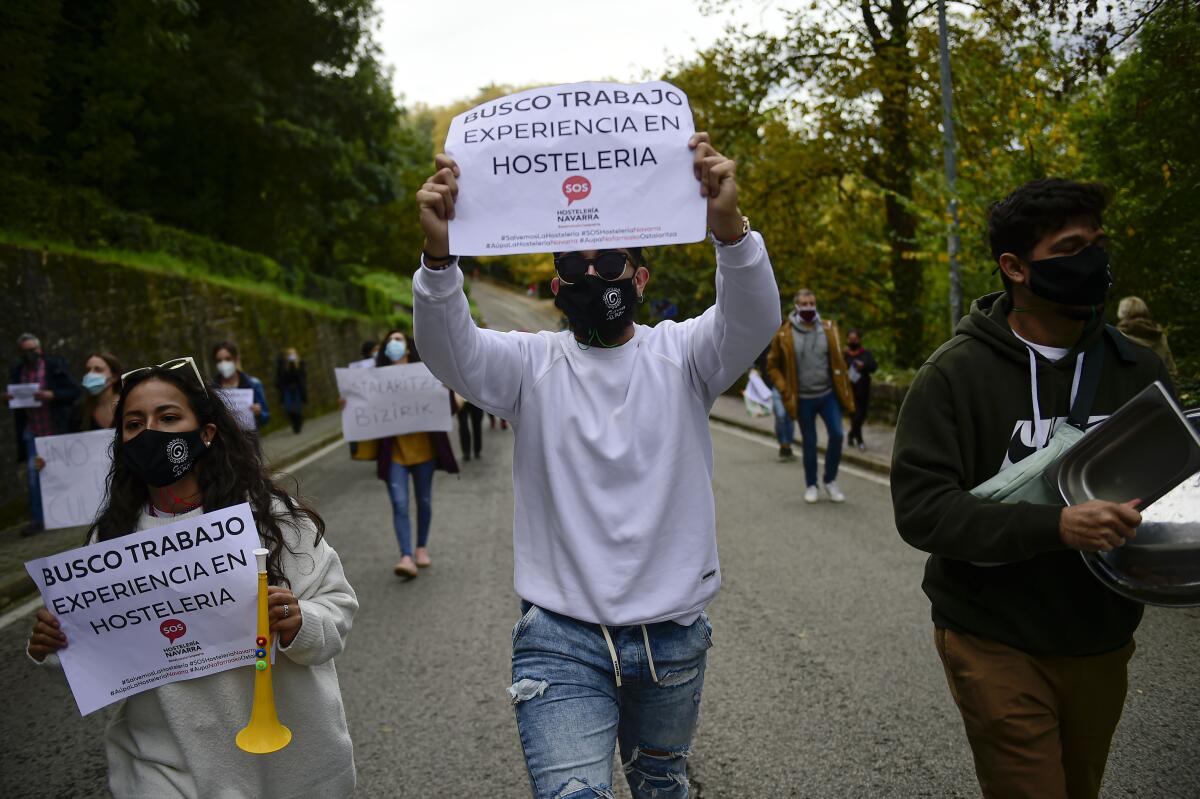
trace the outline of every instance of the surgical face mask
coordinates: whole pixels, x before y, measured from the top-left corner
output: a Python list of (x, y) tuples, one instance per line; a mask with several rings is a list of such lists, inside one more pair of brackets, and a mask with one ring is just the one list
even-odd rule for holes
[(108, 378), (101, 374), (94, 372), (88, 372), (83, 378), (81, 382), (83, 387), (92, 395), (98, 395), (104, 390), (108, 383)]
[(222, 378), (227, 379), (233, 377), (237, 370), (234, 362), (230, 360), (222, 360), (217, 362), (216, 367), (219, 374)]
[(397, 362), (404, 358), (407, 352), (406, 342), (398, 339), (393, 339), (388, 341), (384, 349), (385, 356), (393, 362)]
[(136, 476), (148, 485), (161, 488), (175, 483), (194, 466), (196, 461), (208, 451), (199, 429), (185, 432), (167, 432), (146, 428), (136, 436), (123, 444), (122, 457), (125, 463)]
[(618, 339), (632, 321), (639, 300), (633, 277), (611, 281), (590, 274), (574, 284), (560, 282), (555, 304), (567, 317), (573, 332), (582, 336), (589, 342), (596, 336), (602, 345)]
[(1072, 306), (1097, 306), (1103, 304), (1112, 281), (1108, 253), (1093, 244), (1073, 255), (1050, 258), (1027, 262), (1030, 271), (1028, 288), (1037, 296), (1055, 303)]

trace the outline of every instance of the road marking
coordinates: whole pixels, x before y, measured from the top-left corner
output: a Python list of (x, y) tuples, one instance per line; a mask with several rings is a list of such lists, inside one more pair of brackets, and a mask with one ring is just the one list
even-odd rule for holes
[[(745, 440), (762, 445), (771, 449), (776, 449), (777, 445), (774, 439), (761, 435), (754, 434), (737, 427), (710, 417), (710, 426), (714, 429)], [(890, 487), (890, 479), (881, 475), (843, 462), (839, 467), (839, 471), (845, 472), (861, 479), (886, 487)]]
[(34, 612), (38, 608), (42, 606), (42, 600), (39, 594), (21, 605), (7, 612), (2, 616), (0, 616), (0, 630), (3, 630), (15, 622)]
[(300, 460), (294, 464), (291, 464), (287, 469), (276, 472), (274, 476), (278, 477), (282, 475), (296, 472), (314, 461), (323, 457), (336, 449), (345, 445), (344, 439), (340, 438), (339, 439)]

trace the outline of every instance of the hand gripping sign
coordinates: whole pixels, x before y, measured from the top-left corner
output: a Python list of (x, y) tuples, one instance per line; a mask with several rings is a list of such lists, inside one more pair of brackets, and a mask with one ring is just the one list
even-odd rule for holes
[(670, 83), (660, 81), (641, 84), (579, 83), (524, 91), (481, 104), (452, 119), (444, 151), (456, 160), (461, 171), (455, 218), (449, 222), (450, 251), (459, 255), (486, 255), (675, 244), (699, 241), (705, 236), (706, 204), (692, 170), (693, 154), (687, 145), (695, 127), (686, 95)]
[(86, 715), (101, 707), (149, 689), (254, 663), (253, 633), (256, 619), (257, 571), (253, 553), (261, 544), (248, 503), (149, 529), (25, 563), (26, 569), (35, 582), (48, 609), (58, 618), (69, 645), (57, 653), (81, 713)]

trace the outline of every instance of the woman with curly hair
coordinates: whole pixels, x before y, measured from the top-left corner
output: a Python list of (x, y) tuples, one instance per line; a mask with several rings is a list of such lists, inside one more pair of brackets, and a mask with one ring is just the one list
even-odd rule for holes
[[(114, 413), (116, 425), (107, 501), (87, 536), (91, 544), (249, 502), (263, 547), (269, 549), (268, 567), (270, 628), (279, 644), (273, 677), (281, 720), (295, 732), (291, 745), (267, 758), (242, 752), (233, 746), (233, 733), (245, 723), (253, 700), (253, 679), (245, 669), (235, 669), (163, 686), (130, 697), (113, 706), (105, 737), (110, 789), (115, 797), (285, 797), (338, 797), (350, 795), (355, 785), (353, 754), (333, 658), (341, 652), (359, 604), (345, 577), (337, 554), (324, 539), (325, 523), (312, 508), (277, 485), (267, 472), (253, 443), (242, 433), (227, 406), (207, 390), (190, 357), (126, 373)], [(38, 663), (59, 665), (57, 652), (69, 644), (55, 616), (42, 607), (29, 640), (27, 652)]]

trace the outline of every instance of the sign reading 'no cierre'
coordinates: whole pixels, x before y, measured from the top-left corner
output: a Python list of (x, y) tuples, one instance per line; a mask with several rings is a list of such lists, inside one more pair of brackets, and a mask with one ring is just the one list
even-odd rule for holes
[(335, 368), (339, 394), (347, 402), (342, 415), (343, 434), (347, 441), (364, 441), (415, 432), (450, 431), (452, 426), (448, 389), (421, 363), (365, 369)]
[(45, 528), (53, 529), (92, 524), (106, 492), (107, 480), (111, 465), (111, 450), (116, 432), (110, 429), (35, 438), (36, 453), (46, 462), (39, 476)]
[(660, 81), (641, 84), (582, 83), (528, 90), (484, 103), (452, 119), (444, 151), (458, 162), (461, 171), (455, 218), (449, 222), (450, 250), (457, 255), (484, 255), (673, 244), (700, 241), (705, 233), (705, 204), (692, 170), (693, 156), (687, 145), (695, 127), (686, 95), (670, 83)]

